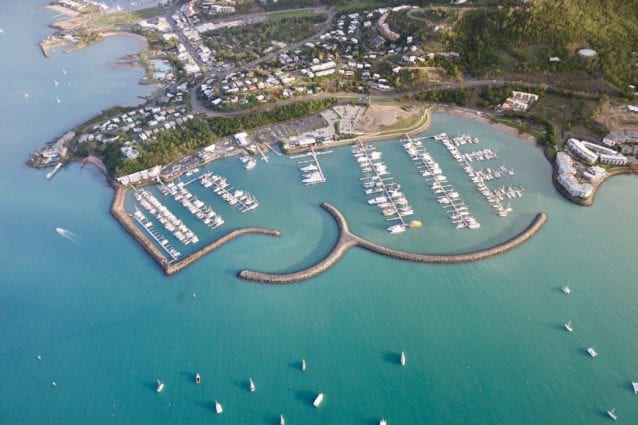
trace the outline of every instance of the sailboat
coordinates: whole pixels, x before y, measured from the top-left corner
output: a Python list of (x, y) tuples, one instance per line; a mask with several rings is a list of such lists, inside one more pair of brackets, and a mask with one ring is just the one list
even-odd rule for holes
[(62, 103), (61, 102), (60, 98), (56, 96), (56, 103), (58, 104)]
[(607, 413), (610, 418), (615, 421), (616, 420), (618, 419), (617, 415), (615, 413), (615, 408), (613, 408), (609, 410), (608, 409)]
[(400, 362), (401, 366), (405, 366), (406, 362), (406, 357), (404, 352), (402, 350), (400, 357)]
[(255, 392), (255, 385), (253, 380), (251, 379), (253, 378), (249, 378), (249, 386), (250, 392)]
[(162, 381), (158, 379), (157, 382), (156, 392), (159, 393), (163, 391), (165, 385)]
[(568, 332), (572, 332), (573, 330), (572, 326), (571, 325), (571, 320), (569, 321), (568, 322), (564, 324), (564, 327)]
[(201, 382), (201, 377), (199, 373), (196, 373), (195, 376), (195, 382), (196, 384), (200, 384)]
[(223, 413), (223, 408), (221, 404), (216, 399), (215, 401), (215, 410), (218, 415), (222, 413)]
[(305, 359), (302, 359), (301, 364), (301, 370), (304, 371), (306, 370), (306, 363)]

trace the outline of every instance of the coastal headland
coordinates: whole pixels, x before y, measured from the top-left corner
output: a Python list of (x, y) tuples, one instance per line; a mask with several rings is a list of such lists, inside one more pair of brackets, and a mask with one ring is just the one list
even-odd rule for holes
[(115, 188), (115, 192), (111, 208), (111, 213), (122, 226), (146, 251), (162, 268), (167, 275), (172, 275), (182, 270), (211, 252), (223, 246), (239, 236), (251, 234), (258, 234), (272, 236), (280, 236), (280, 231), (254, 227), (241, 228), (230, 232), (183, 259), (176, 262), (171, 262), (166, 258), (155, 244), (145, 236), (143, 232), (134, 224), (124, 207), (124, 203), (126, 198), (127, 189), (123, 187), (119, 186)]
[(320, 205), (335, 219), (339, 230), (339, 237), (332, 250), (325, 258), (309, 268), (300, 271), (289, 273), (264, 273), (247, 270), (241, 270), (238, 274), (241, 279), (257, 282), (277, 284), (293, 283), (307, 280), (320, 274), (331, 267), (352, 247), (357, 246), (372, 252), (392, 258), (412, 262), (430, 264), (454, 264), (472, 262), (488, 258), (506, 252), (519, 246), (527, 241), (539, 232), (547, 220), (547, 214), (539, 212), (534, 219), (526, 229), (503, 243), (479, 250), (457, 254), (425, 254), (408, 252), (385, 247), (366, 240), (351, 233), (345, 218), (339, 210), (330, 204), (325, 202)]

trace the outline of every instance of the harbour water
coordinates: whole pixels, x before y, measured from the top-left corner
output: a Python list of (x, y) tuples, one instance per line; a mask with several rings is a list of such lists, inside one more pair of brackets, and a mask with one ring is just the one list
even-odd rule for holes
[[(426, 135), (467, 133), (480, 138), (481, 144), (463, 146), (464, 151), (488, 147), (496, 149), (500, 159), (484, 164), (513, 166), (516, 176), (490, 187), (512, 184), (525, 186), (524, 198), (511, 200), (514, 212), (505, 220), (496, 216), (443, 146), (427, 140), (428, 148), (482, 225), (478, 230), (455, 230), (398, 141), (376, 144), (394, 177), (403, 187), (423, 228), (391, 236), (378, 209), (368, 205), (358, 179), (362, 176), (348, 147), (319, 157), (328, 182), (314, 186), (302, 186), (295, 160), (274, 156), (247, 172), (236, 157), (209, 167), (258, 198), (260, 207), (243, 215), (194, 182), (188, 189), (223, 215), (226, 224), (211, 232), (193, 217), (186, 219), (204, 244), (234, 228), (255, 225), (282, 230), (282, 237), (248, 236), (236, 240), (177, 275), (168, 278), (108, 213), (113, 192), (93, 168), (71, 164), (47, 181), (46, 170), (33, 170), (24, 163), (30, 151), (109, 106), (138, 103), (151, 88), (136, 85), (144, 70), (116, 67), (117, 58), (140, 49), (137, 40), (117, 36), (71, 55), (56, 54), (45, 60), (36, 46), (54, 12), (41, 9), (42, 0), (2, 3), (0, 47), (4, 60), (0, 61), (0, 257), (4, 266), (0, 282), (0, 424), (62, 423), (69, 424), (277, 423), (282, 412), (288, 423), (376, 424), (382, 415), (391, 424), (597, 424), (608, 420), (605, 411), (614, 406), (619, 419), (629, 423), (638, 416), (638, 403), (630, 382), (638, 379), (638, 288), (635, 284), (638, 201), (634, 177), (617, 177), (603, 185), (592, 208), (581, 208), (564, 201), (551, 185), (549, 165), (536, 147), (485, 125), (438, 113)], [(529, 243), (503, 255), (473, 264), (433, 266), (399, 262), (357, 249), (350, 250), (332, 270), (312, 280), (293, 285), (271, 286), (240, 281), (235, 272), (244, 268), (271, 272), (297, 270), (325, 256), (337, 234), (333, 219), (318, 206), (327, 200), (346, 214), (353, 233), (390, 246), (424, 252), (460, 252), (497, 243), (522, 230), (539, 210), (549, 214), (549, 222)], [(320, 390), (326, 396), (319, 410), (311, 405)], [(224, 414), (215, 418), (214, 399), (224, 404)], [(178, 213), (180, 206), (164, 196), (160, 200)], [(156, 378), (167, 383), (161, 395), (155, 392)], [(569, 281), (573, 294), (564, 296), (559, 287)], [(599, 356), (592, 360), (585, 350), (594, 345)], [(407, 366), (399, 366), (399, 352), (406, 351)], [(306, 372), (299, 371), (302, 356), (309, 364)], [(257, 390), (249, 393), (248, 378), (254, 379)], [(194, 372), (201, 373), (201, 385), (194, 385)], [(562, 328), (571, 319), (572, 334)]]

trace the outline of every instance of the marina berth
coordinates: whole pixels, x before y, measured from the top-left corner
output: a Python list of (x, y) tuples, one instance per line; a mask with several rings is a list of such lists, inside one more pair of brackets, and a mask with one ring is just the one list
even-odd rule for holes
[(325, 175), (318, 159), (318, 155), (331, 153), (333, 151), (326, 151), (318, 153), (311, 147), (310, 153), (299, 155), (289, 157), (293, 159), (309, 157), (312, 159), (306, 160), (298, 161), (299, 169), (302, 181), (305, 186), (325, 183), (326, 179)]
[(383, 216), (388, 220), (396, 220), (400, 222), (390, 226), (387, 229), (391, 234), (402, 233), (409, 227), (403, 218), (415, 214), (403, 193), (399, 191), (400, 185), (393, 182), (391, 177), (383, 177), (391, 175), (387, 167), (381, 160), (382, 153), (378, 151), (372, 146), (366, 145), (361, 142), (352, 148), (352, 152), (364, 175), (362, 185), (367, 195), (379, 194), (367, 200), (368, 205), (375, 205), (380, 209)]
[(157, 220), (181, 242), (185, 245), (194, 244), (200, 241), (197, 235), (180, 220), (153, 195), (144, 189), (135, 189), (134, 196), (141, 206), (147, 210), (150, 214), (155, 216)]
[(158, 180), (158, 188), (164, 195), (173, 197), (175, 201), (180, 203), (193, 215), (199, 219), (210, 228), (214, 229), (224, 224), (224, 221), (220, 215), (213, 211), (211, 207), (206, 205), (196, 197), (189, 192), (186, 188), (187, 183), (182, 182), (176, 183), (172, 182), (165, 185), (165, 184)]
[(242, 213), (253, 210), (259, 206), (257, 199), (254, 196), (247, 192), (230, 186), (226, 178), (209, 172), (202, 175), (198, 178), (202, 186), (206, 188), (210, 188), (214, 193), (220, 197), (230, 205), (235, 207)]
[[(480, 223), (471, 215), (468, 208), (459, 194), (452, 185), (447, 184), (447, 179), (438, 163), (432, 159), (431, 155), (423, 145), (421, 140), (413, 140), (406, 134), (407, 141), (402, 145), (415, 164), (415, 166), (430, 188), (436, 197), (437, 201), (442, 207), (457, 229), (476, 229), (480, 227)], [(436, 135), (435, 140), (447, 140), (445, 135)], [(410, 215), (411, 209), (407, 206), (404, 211), (405, 215)]]

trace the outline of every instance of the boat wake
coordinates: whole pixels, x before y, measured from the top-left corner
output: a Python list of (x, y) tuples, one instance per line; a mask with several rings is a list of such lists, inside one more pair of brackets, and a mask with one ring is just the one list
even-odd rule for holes
[(83, 241), (84, 243), (84, 239), (80, 236), (73, 232), (69, 230), (58, 227), (55, 228), (56, 232), (60, 235), (77, 244), (80, 245), (84, 246)]

